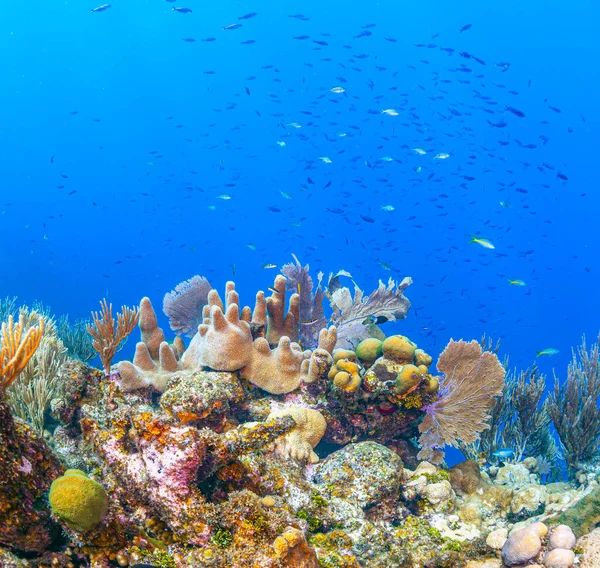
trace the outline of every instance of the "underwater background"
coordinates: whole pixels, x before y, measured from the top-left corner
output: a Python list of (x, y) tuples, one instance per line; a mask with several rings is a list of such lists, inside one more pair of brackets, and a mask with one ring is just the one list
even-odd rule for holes
[(259, 568), (426, 568), (600, 568), (600, 344), (598, 143), (600, 86), (597, 1), (442, 1), (314, 2), (162, 0), (32, 1), (0, 4), (0, 328), (0, 568)]
[[(0, 8), (2, 71), (0, 138), (2, 272), (0, 297), (17, 295), (21, 304), (40, 300), (55, 313), (87, 318), (105, 296), (116, 305), (134, 305), (146, 294), (158, 305), (164, 294), (194, 274), (204, 275), (218, 290), (233, 278), (245, 302), (272, 283), (273, 271), (262, 265), (292, 262), (292, 253), (315, 274), (346, 269), (362, 289), (373, 290), (379, 279), (413, 277), (406, 295), (413, 304), (406, 320), (384, 324), (386, 333), (405, 333), (435, 357), (451, 338), (499, 338), (512, 366), (528, 367), (542, 349), (555, 348), (559, 354), (537, 359), (542, 372), (564, 376), (571, 350), (584, 334), (593, 339), (598, 331), (597, 254), (599, 201), (596, 135), (599, 124), (596, 24), (600, 7), (594, 2), (403, 2), (224, 2), (115, 0), (109, 9), (94, 12), (93, 2), (5, 2)], [(492, 241), (494, 250), (470, 242), (472, 235)], [(122, 356), (130, 357), (134, 344), (130, 342)]]

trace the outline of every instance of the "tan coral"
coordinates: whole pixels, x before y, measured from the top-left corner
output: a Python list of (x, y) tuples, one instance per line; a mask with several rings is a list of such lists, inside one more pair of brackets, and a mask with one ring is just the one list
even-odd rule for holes
[(266, 299), (267, 319), (267, 333), (266, 338), (270, 345), (274, 345), (278, 343), (283, 336), (289, 337), (293, 342), (298, 340), (299, 313), (300, 299), (299, 294), (291, 294), (287, 315), (285, 312), (286, 288), (287, 279), (283, 275), (278, 275), (275, 279), (272, 295)]
[(312, 409), (300, 407), (290, 407), (285, 409), (273, 412), (269, 416), (267, 421), (288, 415), (291, 415), (297, 425), (291, 431), (277, 439), (274, 443), (276, 452), (285, 457), (291, 457), (302, 461), (307, 460), (311, 463), (317, 463), (319, 460), (317, 454), (312, 450), (317, 446), (324, 434), (327, 427), (327, 422), (323, 416), (319, 411)]
[(201, 324), (198, 329), (198, 333), (194, 336), (182, 358), (182, 366), (187, 369), (200, 369), (203, 365), (219, 371), (235, 371), (240, 369), (250, 362), (252, 355), (252, 337), (249, 323), (240, 319), (239, 307), (238, 303), (229, 303), (224, 314), (221, 307), (217, 305), (211, 305), (207, 323)]
[(136, 349), (133, 364), (127, 361), (119, 362), (118, 369), (121, 378), (120, 385), (121, 389), (125, 392), (131, 392), (143, 388), (150, 387), (159, 392), (164, 392), (168, 380), (172, 374), (178, 370), (178, 362), (172, 349), (164, 340), (160, 345), (158, 353), (158, 363), (153, 360), (147, 347), (144, 343), (140, 342), (136, 345)]
[[(297, 389), (303, 382), (310, 383), (326, 376), (332, 363), (331, 354), (338, 338), (335, 327), (321, 330), (319, 337), (319, 347), (314, 352), (304, 351), (286, 335), (280, 336), (276, 347), (271, 349), (267, 339), (262, 337), (268, 318), (268, 329), (273, 329), (272, 333), (267, 332), (268, 337), (276, 337), (283, 329), (297, 337), (298, 328), (295, 303), (292, 296), (289, 314), (284, 315), (285, 290), (286, 278), (279, 276), (274, 283), (282, 298), (265, 300), (263, 292), (257, 292), (254, 312), (247, 306), (240, 312), (240, 301), (233, 282), (226, 283), (224, 304), (216, 289), (208, 292), (207, 305), (203, 307), (203, 321), (186, 351), (181, 341), (170, 347), (164, 341), (164, 334), (158, 326), (155, 313), (148, 298), (142, 299), (140, 325), (143, 340), (137, 346), (133, 363), (123, 362), (119, 364), (123, 390), (130, 391), (150, 386), (162, 393), (170, 376), (175, 371), (196, 371), (206, 367), (218, 371), (241, 371), (241, 375), (255, 385), (273, 394), (284, 394)], [(253, 342), (253, 335), (258, 338)]]
[(284, 533), (276, 538), (273, 543), (273, 548), (277, 557), (283, 562), (283, 565), (296, 568), (318, 568), (319, 564), (315, 550), (308, 543), (302, 531), (293, 527), (287, 527)]
[(133, 363), (123, 361), (118, 364), (118, 370), (121, 377), (120, 387), (125, 392), (131, 392), (142, 388), (151, 387), (159, 392), (163, 392), (167, 382), (172, 373), (181, 368), (178, 360), (180, 355), (184, 350), (183, 342), (179, 337), (171, 347), (166, 341), (163, 331), (158, 325), (155, 312), (149, 298), (145, 297), (140, 301), (139, 316), (139, 325), (143, 341), (137, 343)]
[(272, 394), (282, 394), (290, 392), (298, 388), (303, 379), (300, 370), (306, 355), (297, 343), (292, 343), (288, 337), (282, 337), (274, 350), (270, 349), (268, 341), (264, 338), (259, 338), (254, 341), (254, 348), (251, 353), (251, 357), (246, 366), (241, 369), (240, 375), (248, 380), (253, 384)]

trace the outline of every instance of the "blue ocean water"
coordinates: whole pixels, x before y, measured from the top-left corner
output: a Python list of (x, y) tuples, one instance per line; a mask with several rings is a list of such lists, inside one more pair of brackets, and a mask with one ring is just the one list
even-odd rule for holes
[[(559, 349), (557, 356), (537, 359), (543, 372), (564, 377), (571, 350), (583, 335), (596, 337), (600, 312), (597, 251), (600, 207), (596, 133), (600, 124), (597, 27), (600, 7), (594, 2), (399, 2), (321, 2), (113, 0), (110, 9), (94, 12), (95, 2), (51, 2), (37, 0), (0, 5), (0, 52), (2, 56), (0, 143), (0, 234), (3, 264), (0, 297), (17, 295), (22, 303), (42, 300), (54, 313), (86, 318), (104, 296), (117, 305), (134, 305), (147, 294), (159, 308), (163, 295), (181, 281), (199, 273), (221, 290), (228, 279), (234, 279), (245, 303), (251, 303), (256, 290), (268, 288), (277, 272), (262, 265), (292, 262), (292, 252), (316, 274), (346, 269), (368, 294), (380, 279), (413, 277), (406, 294), (414, 305), (406, 321), (385, 324), (383, 331), (404, 333), (435, 357), (451, 338), (499, 337), (514, 366), (528, 367), (543, 348)], [(492, 241), (494, 250), (470, 243), (472, 235)], [(526, 286), (509, 285), (519, 278)]]

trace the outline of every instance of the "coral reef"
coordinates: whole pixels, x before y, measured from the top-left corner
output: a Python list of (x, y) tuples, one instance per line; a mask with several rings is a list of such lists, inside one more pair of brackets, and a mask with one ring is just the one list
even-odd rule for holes
[[(405, 335), (384, 336), (377, 325), (404, 316), (409, 305), (402, 293), (409, 281), (399, 286), (392, 282), (366, 297), (358, 288), (353, 297), (340, 283), (345, 271), (330, 277), (325, 290), (320, 275), (316, 292), (306, 267), (296, 259), (275, 280), (269, 297), (258, 291), (253, 310), (242, 305), (233, 281), (226, 284), (224, 299), (197, 276), (168, 295), (174, 330), (182, 334), (198, 325), (187, 349), (179, 337), (169, 345), (148, 297), (122, 320), (113, 321), (108, 303), (93, 320), (104, 372), (72, 359), (53, 372), (54, 390), (41, 437), (14, 414), (6, 400), (5, 387), (19, 376), (40, 343), (41, 326), (28, 333), (25, 319), (5, 325), (0, 396), (0, 547), (0, 565), (14, 568), (147, 566), (174, 568), (348, 568), (401, 566), (405, 568), (500, 568), (537, 562), (547, 568), (568, 568), (595, 555), (600, 468), (588, 460), (568, 483), (548, 483), (548, 463), (527, 453), (545, 451), (532, 435), (510, 454), (514, 463), (479, 454), (449, 469), (439, 465), (443, 445), (464, 442), (474, 447), (481, 432), (501, 414), (524, 430), (549, 424), (540, 390), (544, 383), (535, 369), (516, 377), (500, 413), (505, 370), (495, 354), (475, 342), (451, 341), (437, 362), (441, 378), (429, 372), (434, 359)], [(112, 357), (135, 319), (142, 333), (132, 362), (123, 361), (111, 368)], [(325, 296), (335, 305), (329, 329), (321, 304)], [(422, 453), (432, 461), (417, 458), (419, 431)], [(576, 544), (575, 538), (586, 532), (593, 536)]]

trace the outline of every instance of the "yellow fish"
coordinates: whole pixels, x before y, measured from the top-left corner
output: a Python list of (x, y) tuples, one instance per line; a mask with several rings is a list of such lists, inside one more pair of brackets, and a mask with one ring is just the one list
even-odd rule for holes
[(481, 238), (477, 238), (474, 236), (472, 236), (470, 243), (475, 243), (480, 245), (485, 248), (491, 249), (495, 249), (495, 246), (487, 239)]
[(521, 286), (526, 286), (526, 284), (523, 280), (519, 279), (511, 280), (510, 279), (508, 280), (510, 285)]

